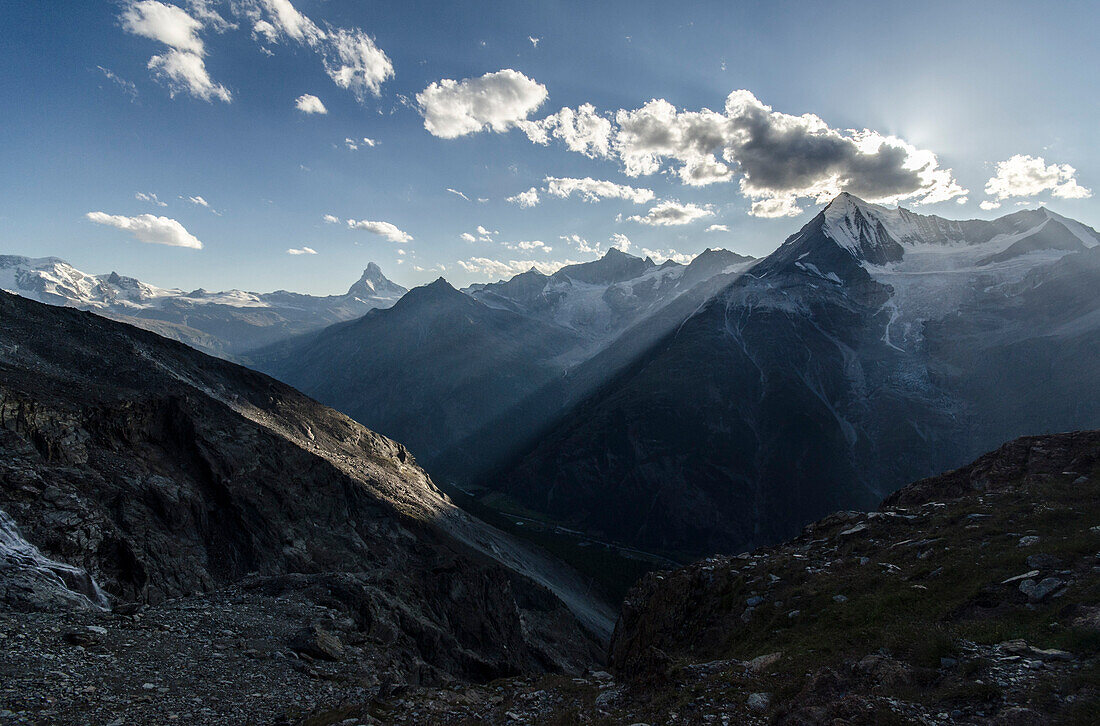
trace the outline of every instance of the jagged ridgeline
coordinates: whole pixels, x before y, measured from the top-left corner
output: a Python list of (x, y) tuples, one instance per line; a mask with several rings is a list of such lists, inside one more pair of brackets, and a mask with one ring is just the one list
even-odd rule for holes
[(529, 529), (576, 532), (591, 542), (610, 542), (674, 561), (775, 542), (833, 510), (869, 507), (908, 481), (949, 469), (1014, 436), (1100, 426), (1100, 367), (1094, 352), (1100, 345), (1100, 235), (1093, 229), (1041, 207), (992, 220), (953, 220), (875, 205), (844, 193), (761, 261), (710, 249), (686, 266), (648, 261), (613, 249), (604, 258), (546, 275), (532, 270), (505, 281), (456, 290), (442, 280), (413, 291), (392, 308), (257, 352), (255, 365), (407, 445), (438, 479), (474, 495), (469, 505), (522, 518)]
[[(1100, 236), (1092, 229), (1043, 209), (1018, 212), (993, 221), (954, 221), (869, 204), (843, 194), (782, 245), (691, 311), (655, 343), (640, 350), (595, 390), (558, 415), (536, 441), (480, 480), (485, 502), (517, 512), (534, 512), (567, 528), (677, 558), (735, 552), (792, 536), (806, 523), (836, 510), (872, 507), (903, 483), (952, 468), (1017, 435), (1100, 427), (1100, 297)], [(582, 370), (605, 368), (599, 355)]]
[(84, 273), (59, 258), (34, 258), (0, 255), (0, 288), (40, 302), (83, 309), (146, 329), (214, 355), (230, 358), (241, 358), (250, 350), (339, 322), (356, 318), (372, 309), (391, 306), (408, 290), (387, 279), (376, 263), (369, 263), (359, 280), (343, 294), (320, 297), (285, 291), (258, 293), (235, 290), (216, 292), (199, 289), (190, 292), (174, 288), (163, 288), (114, 272), (96, 275)]

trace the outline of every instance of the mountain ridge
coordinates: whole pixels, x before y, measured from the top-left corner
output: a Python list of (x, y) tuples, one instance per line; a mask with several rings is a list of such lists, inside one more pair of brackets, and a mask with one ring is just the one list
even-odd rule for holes
[[(561, 525), (632, 546), (684, 557), (778, 541), (806, 522), (831, 510), (870, 506), (901, 483), (954, 466), (990, 445), (1029, 431), (1027, 421), (1042, 421), (1040, 431), (1099, 426), (1100, 399), (1086, 384), (1099, 373), (1086, 350), (1100, 340), (1100, 312), (1088, 290), (1100, 282), (1091, 263), (1098, 247), (1046, 243), (1040, 233), (1051, 218), (1043, 209), (1017, 213), (992, 221), (953, 225), (848, 198), (840, 197), (827, 215), (824, 209), (787, 242), (702, 304), (671, 332), (637, 355), (624, 373), (582, 401), (511, 467), (479, 482), (498, 507), (538, 512)], [(932, 229), (930, 241), (898, 240), (876, 215), (878, 209), (913, 229)], [(975, 364), (984, 355), (999, 361), (1014, 383), (1010, 395)], [(1040, 241), (984, 265), (976, 263), (1029, 239)], [(1067, 332), (1059, 339), (1037, 337), (1044, 324)]]
[(352, 284), (346, 293), (321, 297), (281, 290), (268, 293), (256, 293), (237, 290), (210, 292), (201, 288), (189, 292), (176, 288), (160, 288), (116, 272), (100, 275), (87, 275), (58, 257), (37, 258), (6, 255), (0, 257), (0, 288), (44, 303), (85, 309), (141, 327), (188, 344), (207, 353), (231, 358), (240, 356), (251, 349), (361, 315), (372, 309), (392, 305), (407, 290), (387, 279), (377, 264), (370, 262), (356, 283)]

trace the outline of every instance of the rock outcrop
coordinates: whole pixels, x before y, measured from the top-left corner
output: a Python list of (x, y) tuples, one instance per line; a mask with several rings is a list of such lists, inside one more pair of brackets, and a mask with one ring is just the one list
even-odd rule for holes
[[(578, 678), (535, 676), (458, 689), (418, 689), (371, 705), (394, 723), (487, 723), (744, 724), (751, 725), (1004, 724), (1095, 723), (1100, 706), (1100, 522), (1100, 431), (1019, 439), (957, 471), (906, 486), (876, 512), (841, 511), (806, 527), (802, 535), (781, 545), (736, 556), (711, 557), (679, 570), (647, 574), (627, 596), (611, 647), (610, 673), (595, 671)], [(367, 711), (353, 708), (343, 714), (354, 717)]]
[[(353, 622), (351, 629), (371, 639), (378, 663), (418, 682), (491, 678), (514, 673), (581, 669), (599, 655), (591, 632), (606, 632), (609, 614), (579, 578), (552, 560), (465, 515), (440, 493), (405, 448), (263, 375), (205, 355), (156, 335), (79, 311), (46, 306), (0, 292), (0, 507), (42, 556), (88, 574), (122, 613), (249, 583), (252, 592), (325, 604)], [(562, 598), (588, 626), (583, 629)]]

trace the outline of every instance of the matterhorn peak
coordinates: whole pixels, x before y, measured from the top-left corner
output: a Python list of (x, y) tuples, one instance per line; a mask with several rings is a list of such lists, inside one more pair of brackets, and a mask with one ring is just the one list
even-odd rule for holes
[(406, 289), (385, 277), (379, 265), (374, 262), (369, 262), (363, 272), (359, 280), (349, 288), (348, 295), (359, 297), (379, 297), (396, 299), (405, 293)]

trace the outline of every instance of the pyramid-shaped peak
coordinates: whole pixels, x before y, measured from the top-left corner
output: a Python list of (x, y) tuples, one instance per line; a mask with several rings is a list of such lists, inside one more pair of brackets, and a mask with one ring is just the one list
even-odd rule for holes
[(395, 298), (405, 293), (407, 289), (387, 279), (379, 265), (374, 262), (369, 262), (363, 272), (359, 280), (349, 288), (347, 295), (367, 298), (374, 297)]

